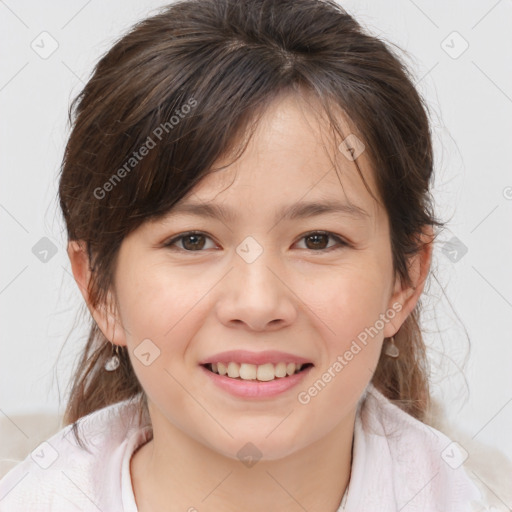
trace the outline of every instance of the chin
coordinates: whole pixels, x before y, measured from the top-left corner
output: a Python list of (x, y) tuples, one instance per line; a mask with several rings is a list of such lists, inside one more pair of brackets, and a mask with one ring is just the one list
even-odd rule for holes
[(265, 433), (259, 436), (251, 435), (244, 436), (239, 434), (235, 439), (230, 438), (229, 443), (225, 441), (217, 446), (211, 447), (218, 453), (223, 456), (234, 460), (238, 460), (250, 467), (257, 462), (271, 461), (283, 459), (293, 454), (301, 449), (293, 435), (288, 435), (286, 440), (276, 436), (273, 440), (269, 437), (265, 438)]

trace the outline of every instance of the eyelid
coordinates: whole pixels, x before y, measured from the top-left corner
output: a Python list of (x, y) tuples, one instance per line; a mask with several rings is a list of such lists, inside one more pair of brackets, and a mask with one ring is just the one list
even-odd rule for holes
[(325, 235), (336, 240), (338, 244), (336, 247), (336, 245), (328, 248), (315, 251), (310, 249), (311, 252), (319, 252), (317, 253), (328, 252), (334, 249), (343, 247), (347, 247), (351, 245), (346, 239), (341, 236), (329, 231), (321, 230), (313, 230), (300, 235), (298, 241), (308, 237), (315, 234)]
[[(316, 250), (310, 249), (302, 249), (315, 253), (326, 253), (332, 250), (353, 246), (343, 237), (332, 232), (323, 230), (311, 230), (311, 231), (301, 234), (294, 244), (303, 239), (315, 234), (325, 235), (336, 240), (337, 244), (328, 248)], [(161, 246), (171, 248), (179, 252), (188, 253), (198, 253), (205, 252), (204, 250), (194, 251), (188, 251), (184, 249), (172, 247), (174, 244), (187, 236), (196, 235), (204, 236), (214, 241), (213, 237), (205, 232), (196, 230), (192, 230), (177, 234), (163, 243)]]
[(213, 237), (205, 232), (196, 230), (192, 230), (190, 231), (182, 232), (165, 241), (161, 246), (169, 248), (179, 251), (177, 252), (195, 253), (193, 252), (198, 253), (205, 252), (204, 250), (200, 251), (188, 251), (184, 249), (173, 247), (175, 243), (188, 236), (196, 235), (203, 236), (210, 239), (214, 241)]

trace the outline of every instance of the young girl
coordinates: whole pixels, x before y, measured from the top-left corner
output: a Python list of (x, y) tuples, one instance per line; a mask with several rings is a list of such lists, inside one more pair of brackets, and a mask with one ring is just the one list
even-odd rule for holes
[(69, 237), (68, 252), (75, 278), (91, 314), (91, 331), (74, 379), (65, 417), (67, 426), (15, 467), (0, 483), (1, 511), (229, 511), (390, 512), (483, 510), (481, 493), (463, 468), (464, 450), (428, 424), (430, 400), (425, 349), (419, 325), (421, 295), (428, 276), (435, 232), (442, 224), (433, 215), (429, 190), (434, 165), (427, 110), (402, 63), (381, 40), (370, 36), (336, 2), (313, 0), (184, 0), (137, 24), (103, 57), (73, 106), (73, 128), (66, 149), (58, 193)]

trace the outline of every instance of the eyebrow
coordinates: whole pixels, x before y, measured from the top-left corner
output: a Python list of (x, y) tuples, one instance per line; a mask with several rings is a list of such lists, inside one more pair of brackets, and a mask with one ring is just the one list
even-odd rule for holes
[[(338, 213), (359, 219), (370, 218), (370, 215), (363, 209), (356, 205), (335, 201), (313, 202), (298, 202), (284, 207), (276, 213), (274, 221), (302, 219), (332, 213)], [(238, 217), (237, 213), (225, 205), (206, 203), (190, 203), (178, 203), (168, 212), (168, 216), (173, 216), (181, 214), (188, 214), (195, 215), (207, 218), (219, 218), (227, 222), (233, 222)]]

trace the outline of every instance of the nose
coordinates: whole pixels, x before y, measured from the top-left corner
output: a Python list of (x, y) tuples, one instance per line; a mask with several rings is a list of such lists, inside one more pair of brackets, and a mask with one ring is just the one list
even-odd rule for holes
[(297, 297), (287, 283), (285, 273), (275, 259), (270, 257), (270, 251), (263, 251), (261, 255), (253, 261), (244, 259), (237, 254), (234, 258), (234, 267), (225, 278), (221, 288), (221, 293), (216, 303), (217, 314), (220, 321), (228, 327), (234, 327), (257, 331), (271, 331), (279, 329), (291, 324), (295, 320), (297, 313)]

